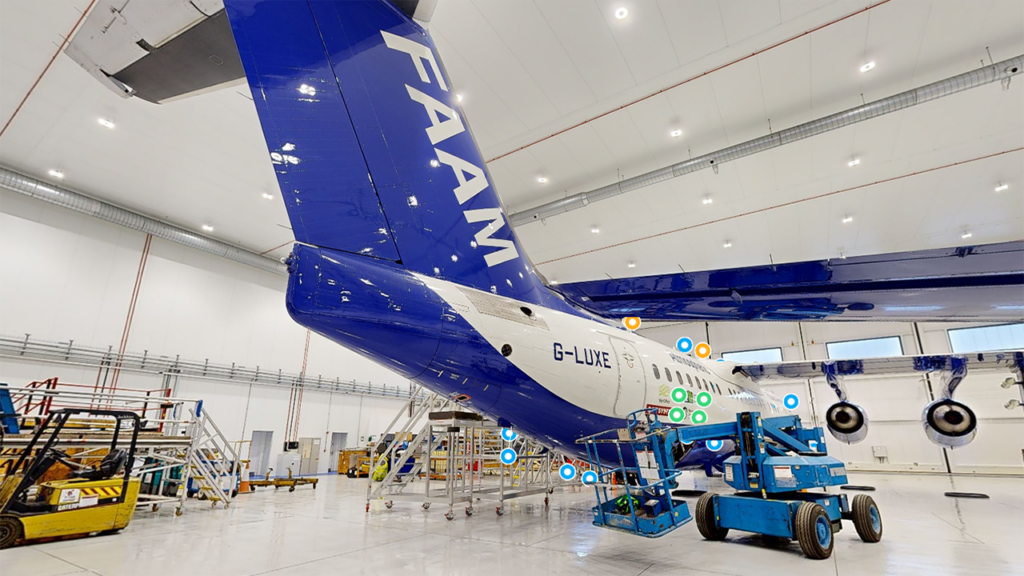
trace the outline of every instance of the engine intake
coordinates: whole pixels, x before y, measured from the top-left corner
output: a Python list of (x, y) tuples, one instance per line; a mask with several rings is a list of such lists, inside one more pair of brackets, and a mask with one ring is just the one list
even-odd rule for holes
[(922, 414), (922, 421), (926, 434), (932, 442), (950, 449), (967, 445), (974, 439), (977, 433), (977, 418), (973, 411), (967, 406), (949, 398), (944, 398), (933, 402), (927, 405)]
[(849, 444), (858, 443), (866, 437), (868, 430), (868, 418), (864, 409), (857, 405), (845, 401), (841, 401), (831, 406), (826, 412), (826, 421), (829, 432), (839, 441)]

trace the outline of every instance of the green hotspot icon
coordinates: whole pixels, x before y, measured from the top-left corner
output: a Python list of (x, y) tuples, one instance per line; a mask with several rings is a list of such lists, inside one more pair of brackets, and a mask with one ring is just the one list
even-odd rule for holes
[(698, 410), (693, 413), (691, 417), (691, 421), (695, 424), (703, 424), (707, 420), (707, 416), (705, 412), (701, 410)]
[(699, 406), (704, 407), (710, 406), (712, 403), (712, 397), (710, 393), (706, 392), (701, 392), (696, 396), (696, 401)]
[(671, 421), (677, 423), (681, 422), (685, 420), (686, 414), (684, 409), (677, 407), (673, 407), (669, 412), (669, 417)]
[(682, 403), (686, 401), (687, 395), (686, 390), (680, 387), (672, 389), (671, 396), (673, 401), (677, 403)]

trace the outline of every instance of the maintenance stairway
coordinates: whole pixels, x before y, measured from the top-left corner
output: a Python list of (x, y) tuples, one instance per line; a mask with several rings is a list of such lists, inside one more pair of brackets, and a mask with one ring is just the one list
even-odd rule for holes
[[(382, 501), (389, 510), (395, 501), (419, 501), (426, 510), (435, 502), (447, 503), (446, 519), (453, 520), (455, 504), (466, 504), (465, 513), (470, 517), (474, 512), (474, 501), (494, 502), (496, 514), (503, 515), (505, 500), (539, 494), (551, 494), (556, 487), (568, 485), (577, 477), (563, 479), (552, 473), (570, 460), (521, 435), (513, 434), (511, 438), (502, 438), (503, 430), (496, 423), (466, 410), (451, 400), (432, 393), (425, 402), (415, 407), (413, 414), (394, 434), (394, 440), (385, 446), (380, 446), (372, 464), (368, 481), (366, 511), (370, 511), (372, 501)], [(382, 436), (390, 434), (407, 409), (403, 406)], [(515, 462), (502, 462), (502, 451), (515, 452)], [(387, 469), (383, 478), (374, 479), (374, 471)], [(417, 481), (422, 487), (411, 488)], [(574, 466), (587, 466), (578, 462)]]
[[(245, 463), (203, 406), (203, 401), (171, 397), (169, 389), (143, 390), (122, 388), (116, 392), (95, 390), (93, 386), (65, 383), (53, 378), (21, 387), (9, 387), (0, 383), (0, 396), (9, 397), (15, 417), (5, 410), (2, 424), (3, 448), (0, 452), (0, 471), (20, 455), (30, 441), (32, 428), (48, 416), (51, 408), (96, 408), (135, 411), (142, 420), (132, 475), (141, 478), (145, 490), (138, 496), (137, 507), (149, 507), (156, 512), (163, 503), (175, 504), (175, 515), (182, 515), (186, 498), (191, 494), (216, 506), (220, 502), (226, 509), (237, 494), (237, 486)], [(83, 418), (62, 430), (55, 446), (78, 460), (100, 458), (109, 446), (113, 432), (105, 422)]]

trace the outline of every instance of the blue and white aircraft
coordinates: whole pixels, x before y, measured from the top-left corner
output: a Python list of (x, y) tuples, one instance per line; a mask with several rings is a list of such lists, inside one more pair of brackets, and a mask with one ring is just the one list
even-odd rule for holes
[[(621, 426), (630, 412), (653, 406), (679, 425), (732, 421), (739, 411), (784, 412), (784, 403), (758, 386), (760, 378), (826, 376), (841, 400), (828, 411), (828, 428), (840, 441), (863, 440), (868, 421), (863, 410), (848, 401), (840, 379), (845, 375), (952, 370), (944, 395), (925, 407), (924, 426), (932, 440), (946, 446), (966, 445), (978, 431), (973, 411), (951, 398), (968, 367), (1009, 368), (1020, 381), (1024, 358), (1021, 352), (860, 360), (831, 363), (801, 362), (754, 366), (700, 360), (576, 308), (551, 291), (525, 254), (510, 225), (429, 33), (387, 0), (225, 0), (226, 9), (297, 241), (288, 262), (287, 310), (298, 323), (406, 377), (553, 448), (582, 456), (575, 439)], [(702, 444), (683, 447), (677, 466), (709, 469), (730, 454), (729, 446), (715, 453)]]

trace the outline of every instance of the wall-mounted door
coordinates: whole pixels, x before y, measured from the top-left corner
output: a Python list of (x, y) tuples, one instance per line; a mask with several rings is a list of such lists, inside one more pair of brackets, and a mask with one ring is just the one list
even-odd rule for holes
[(261, 478), (266, 475), (269, 467), (270, 455), (273, 435), (273, 431), (252, 431), (252, 441), (250, 445), (249, 464), (250, 477)]

